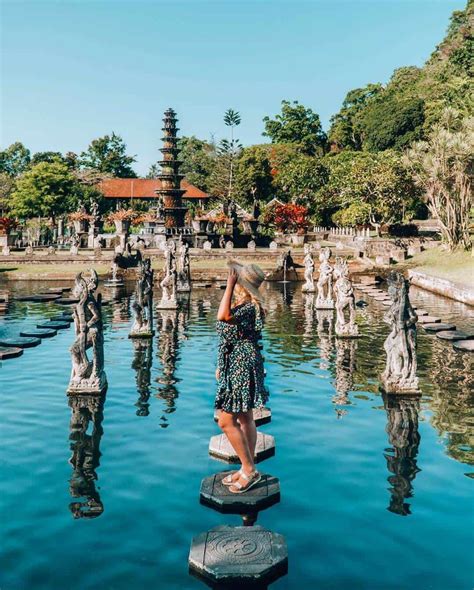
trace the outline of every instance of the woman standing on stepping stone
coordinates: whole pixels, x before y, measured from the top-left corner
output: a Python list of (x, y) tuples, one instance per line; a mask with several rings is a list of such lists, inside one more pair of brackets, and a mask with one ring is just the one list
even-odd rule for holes
[(261, 295), (259, 288), (265, 277), (261, 269), (253, 264), (245, 266), (235, 261), (229, 261), (230, 268), (226, 288), (217, 313), (217, 330), (219, 338), (218, 366), (216, 371), (217, 387), (215, 406), (220, 412), (218, 423), (241, 461), (242, 468), (222, 480), (232, 493), (243, 493), (260, 481), (261, 477), (255, 467), (254, 461), (257, 433), (252, 409), (264, 407), (269, 395), (264, 386), (264, 376), (263, 359), (259, 346), (265, 313), (261, 304)]

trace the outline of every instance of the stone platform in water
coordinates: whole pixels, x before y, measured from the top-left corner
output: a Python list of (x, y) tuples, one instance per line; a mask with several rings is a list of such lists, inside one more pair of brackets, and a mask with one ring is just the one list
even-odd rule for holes
[(41, 329), (50, 329), (57, 330), (66, 329), (70, 327), (70, 323), (65, 321), (51, 321), (40, 324), (37, 324), (36, 328)]
[(27, 330), (20, 332), (20, 336), (25, 337), (31, 337), (43, 339), (44, 338), (49, 338), (53, 337), (57, 334), (57, 330), (53, 329), (36, 329), (38, 330), (30, 329), (32, 330)]
[(426, 324), (422, 324), (423, 329), (428, 332), (452, 331), (456, 330), (456, 326), (453, 324), (451, 324), (439, 322), (439, 323)]
[(79, 301), (79, 299), (75, 298), (67, 298), (60, 297), (60, 298), (55, 300), (55, 303), (61, 305), (73, 305), (78, 303)]
[[(426, 315), (422, 315), (424, 316), (418, 317), (418, 322), (421, 324), (439, 323), (441, 322), (441, 318), (434, 316)], [(417, 314), (418, 316), (418, 311)]]
[(60, 294), (38, 294), (34, 295), (20, 296), (14, 298), (18, 301), (29, 302), (46, 302), (55, 301), (60, 298)]
[[(260, 408), (253, 410), (253, 416), (256, 426), (268, 423), (271, 421), (271, 408)], [(216, 410), (214, 413), (214, 419), (217, 423), (219, 416), (220, 410)]]
[(466, 340), (466, 341), (474, 339), (474, 334), (470, 334), (459, 330), (453, 330), (449, 331), (441, 331), (436, 333), (437, 337), (443, 340), (453, 341)]
[(470, 339), (472, 340), (464, 340), (454, 341), (453, 346), (456, 350), (466, 352), (474, 352), (474, 340)]
[(0, 347), (23, 348), (28, 348), (38, 346), (41, 342), (40, 338), (30, 337), (24, 337), (18, 336), (20, 337), (16, 337), (0, 339)]
[[(227, 438), (225, 434), (211, 436), (209, 447), (209, 455), (230, 463), (235, 463), (239, 462), (239, 459)], [(275, 454), (275, 441), (273, 436), (259, 432), (257, 432), (257, 440), (255, 456), (255, 462), (261, 461)]]
[(189, 565), (192, 571), (203, 578), (223, 585), (240, 582), (242, 590), (250, 587), (248, 583), (268, 583), (287, 573), (288, 561), (288, 554), (286, 542), (283, 536), (272, 532), (259, 525), (248, 527), (237, 526), (233, 527), (224, 525), (216, 527), (193, 538), (189, 555)]
[(58, 322), (62, 323), (67, 322), (72, 323), (73, 319), (72, 315), (68, 315), (64, 314), (62, 315), (58, 315), (50, 317), (49, 320), (51, 322)]
[(278, 478), (262, 473), (262, 478), (260, 482), (253, 487), (247, 492), (239, 494), (233, 493), (224, 485), (221, 482), (224, 477), (235, 471), (225, 471), (203, 479), (201, 484), (200, 497), (201, 503), (208, 505), (224, 513), (229, 513), (246, 514), (252, 512), (257, 512), (276, 503), (280, 500), (280, 486)]
[(418, 317), (425, 316), (429, 315), (428, 314), (428, 311), (427, 311), (423, 309), (418, 309), (417, 307), (413, 307)]
[(18, 357), (22, 355), (23, 353), (23, 348), (7, 347), (0, 346), (0, 361)]

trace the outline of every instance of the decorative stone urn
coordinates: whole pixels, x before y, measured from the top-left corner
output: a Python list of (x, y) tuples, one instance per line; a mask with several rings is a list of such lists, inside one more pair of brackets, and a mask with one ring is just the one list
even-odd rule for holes
[(306, 234), (291, 234), (290, 237), (292, 245), (297, 246), (303, 246), (305, 242), (306, 238)]

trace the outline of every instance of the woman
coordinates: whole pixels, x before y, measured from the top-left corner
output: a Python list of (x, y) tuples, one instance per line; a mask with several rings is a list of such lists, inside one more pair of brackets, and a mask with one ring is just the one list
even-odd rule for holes
[[(257, 435), (252, 409), (264, 406), (268, 397), (264, 385), (264, 375), (263, 360), (259, 345), (264, 317), (259, 288), (265, 277), (261, 269), (255, 264), (244, 266), (232, 260), (230, 267), (227, 285), (217, 313), (217, 330), (220, 338), (216, 378), (218, 382), (215, 406), (220, 412), (218, 423), (234, 449), (240, 460), (242, 466), (240, 470), (228, 475), (221, 481), (233, 493), (244, 493), (259, 482), (261, 477), (255, 467), (254, 458)], [(234, 296), (235, 303), (232, 308), (232, 301)]]

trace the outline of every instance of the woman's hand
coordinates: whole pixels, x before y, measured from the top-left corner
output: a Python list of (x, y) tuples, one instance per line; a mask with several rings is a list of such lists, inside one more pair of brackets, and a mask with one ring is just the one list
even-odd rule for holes
[(220, 377), (220, 370), (217, 368), (215, 372), (216, 381), (219, 381)]
[(235, 269), (231, 267), (229, 270), (229, 272), (227, 280), (227, 285), (230, 287), (234, 287), (237, 282), (238, 278), (238, 275)]

